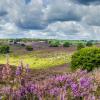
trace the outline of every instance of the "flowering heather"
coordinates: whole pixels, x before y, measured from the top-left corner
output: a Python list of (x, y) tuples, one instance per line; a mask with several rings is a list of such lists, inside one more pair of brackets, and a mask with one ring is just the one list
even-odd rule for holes
[[(2, 87), (1, 90), (1, 98), (7, 100), (100, 100), (99, 98), (100, 97), (95, 94), (96, 90), (96, 84), (94, 80), (94, 78), (90, 77), (88, 73), (85, 71), (83, 71), (79, 70), (74, 73), (72, 73), (60, 75), (53, 76), (47, 79), (40, 81), (42, 82), (36, 81), (38, 82), (33, 82), (34, 80), (28, 80), (29, 77), (26, 77), (31, 75), (29, 74), (31, 70), (30, 71), (29, 65), (24, 66), (22, 62), (21, 63), (19, 67), (18, 66), (15, 72), (15, 76), (13, 82), (13, 84), (8, 84)], [(2, 71), (2, 74), (6, 76), (7, 70), (9, 70), (4, 67)], [(13, 81), (10, 78), (9, 77), (9, 82)], [(32, 77), (30, 78), (32, 79)]]
[(22, 67), (20, 65), (18, 68), (17, 66), (16, 72), (16, 76), (20, 76), (22, 71)]
[(7, 57), (7, 61), (5, 67), (3, 67), (2, 72), (2, 79), (6, 80), (5, 81), (9, 79), (11, 75), (11, 68), (10, 68), (8, 56)]
[(26, 68), (26, 73), (29, 73), (30, 71), (29, 65), (27, 63)]

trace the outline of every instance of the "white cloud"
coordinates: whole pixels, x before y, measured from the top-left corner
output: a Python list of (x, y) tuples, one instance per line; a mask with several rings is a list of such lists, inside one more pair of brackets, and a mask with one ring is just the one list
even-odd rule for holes
[(58, 38), (61, 37), (65, 39), (69, 39), (67, 38), (72, 39), (100, 39), (100, 27), (96, 26), (89, 26), (85, 24), (79, 22), (71, 21), (66, 22), (68, 21), (64, 22), (59, 22), (52, 24), (49, 25), (45, 31), (49, 33), (48, 35), (51, 36), (56, 36), (57, 37), (58, 35)]
[(92, 5), (90, 5), (86, 7), (86, 9), (88, 13), (84, 15), (83, 19), (81, 20), (84, 22), (90, 25), (95, 26), (100, 26), (100, 16), (99, 18), (100, 14), (100, 10), (98, 9), (100, 9), (100, 5), (94, 5), (96, 6)]

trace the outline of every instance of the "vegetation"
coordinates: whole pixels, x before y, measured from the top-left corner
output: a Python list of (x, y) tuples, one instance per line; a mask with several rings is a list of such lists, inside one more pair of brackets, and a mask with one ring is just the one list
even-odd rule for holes
[(71, 68), (72, 66), (72, 69), (77, 69), (78, 68), (85, 69), (89, 71), (90, 71), (97, 67), (97, 68), (100, 67), (100, 48), (92, 47), (87, 47), (89, 48), (84, 48), (80, 50), (73, 54), (71, 64), (72, 64)]
[(25, 44), (22, 43), (21, 46), (24, 47), (25, 47)]
[(79, 50), (85, 47), (86, 46), (82, 43), (78, 43), (77, 46), (77, 50)]
[(7, 45), (1, 45), (0, 48), (0, 53), (5, 54), (10, 52), (10, 47)]
[[(67, 52), (62, 52), (60, 51), (56, 52), (58, 51), (52, 52), (39, 50), (37, 51), (33, 51), (29, 53), (21, 55), (17, 54), (16, 55), (12, 54), (10, 54), (10, 64), (13, 65), (17, 66), (18, 64), (18, 62), (21, 58), (23, 61), (24, 62), (25, 62), (29, 64), (31, 68), (36, 69), (43, 69), (56, 66), (65, 64), (71, 61), (71, 55), (66, 53)], [(0, 58), (0, 64), (4, 64), (5, 62), (5, 55), (1, 55)]]
[(70, 43), (66, 41), (63, 43), (64, 48), (65, 47), (69, 47), (70, 45)]
[(88, 41), (86, 44), (86, 46), (92, 46), (93, 44), (93, 42), (92, 41)]
[(56, 40), (52, 40), (54, 41), (49, 41), (50, 48), (51, 47), (59, 47), (60, 46), (60, 42)]
[(27, 46), (26, 47), (27, 52), (28, 51), (32, 51), (33, 49), (33, 47), (29, 45)]
[(74, 73), (69, 74), (59, 75), (53, 76), (47, 79), (43, 80), (39, 82), (33, 82), (32, 78), (30, 74), (31, 69), (30, 69), (28, 65), (24, 66), (22, 62), (21, 62), (20, 66), (16, 68), (15, 73), (12, 79), (12, 71), (10, 67), (8, 61), (6, 65), (2, 70), (2, 81), (4, 84), (1, 88), (0, 95), (2, 100), (48, 100), (48, 98), (51, 100), (84, 100), (88, 98), (90, 98), (87, 100), (99, 100), (99, 96), (96, 95), (97, 89), (98, 91), (98, 86), (95, 81), (95, 79), (92, 79), (91, 76), (88, 75), (86, 71), (78, 71)]
[[(55, 100), (99, 100), (100, 96), (100, 86), (99, 81), (100, 83), (100, 77), (99, 79), (100, 74), (98, 69), (100, 66), (100, 48), (92, 47), (84, 48), (87, 42), (86, 40), (62, 40), (34, 39), (28, 39), (24, 38), (26, 39), (5, 39), (0, 40), (0, 44), (4, 46), (0, 46), (2, 52), (0, 55), (0, 73), (1, 71), (0, 78), (0, 99), (3, 100)], [(67, 48), (53, 48), (56, 47), (60, 47), (58, 46), (62, 45), (65, 47), (69, 47), (71, 43), (72, 47), (72, 48), (65, 49)], [(5, 54), (9, 52), (9, 56), (7, 55), (7, 62), (5, 65)], [(41, 48), (41, 44), (40, 42), (43, 42), (43, 45), (47, 47), (45, 48)], [(8, 49), (7, 50), (7, 46), (10, 42), (12, 44), (14, 45), (9, 45)], [(38, 44), (39, 46), (40, 47), (35, 47), (35, 45), (37, 45)], [(76, 47), (76, 45), (78, 49), (75, 53)], [(27, 46), (28, 43), (31, 46)], [(89, 73), (87, 71), (93, 71)], [(32, 42), (35, 41), (36, 44)], [(51, 47), (48, 46), (49, 43)], [(73, 70), (78, 70), (73, 72)], [(16, 44), (13, 44), (15, 41)], [(71, 61), (71, 66), (70, 65), (69, 67), (70, 63)], [(50, 68), (50, 67), (54, 67), (55, 68)], [(38, 41), (38, 43), (37, 44), (36, 41)], [(96, 68), (96, 70), (92, 69)], [(71, 71), (70, 68), (72, 68), (72, 69)], [(30, 51), (32, 52), (27, 52)], [(20, 65), (19, 63), (20, 60)]]

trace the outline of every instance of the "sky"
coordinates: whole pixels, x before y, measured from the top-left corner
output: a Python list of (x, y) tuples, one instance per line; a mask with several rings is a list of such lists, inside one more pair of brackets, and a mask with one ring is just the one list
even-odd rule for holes
[(100, 40), (100, 0), (0, 0), (0, 38), (32, 38), (59, 39), (79, 40)]

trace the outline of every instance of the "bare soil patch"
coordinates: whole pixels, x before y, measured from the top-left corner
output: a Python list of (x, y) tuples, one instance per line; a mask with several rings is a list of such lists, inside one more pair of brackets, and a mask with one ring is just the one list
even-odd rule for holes
[[(40, 81), (46, 79), (55, 75), (63, 74), (69, 72), (70, 72), (70, 66), (69, 68), (70, 64), (65, 64), (61, 66), (56, 66), (51, 68), (45, 69), (36, 69), (38, 70), (34, 69), (30, 71), (30, 76), (31, 76), (33, 81)], [(0, 65), (0, 81), (2, 81), (2, 68), (6, 65)], [(14, 77), (15, 73), (15, 68), (17, 67), (11, 66), (12, 70), (12, 77)]]

